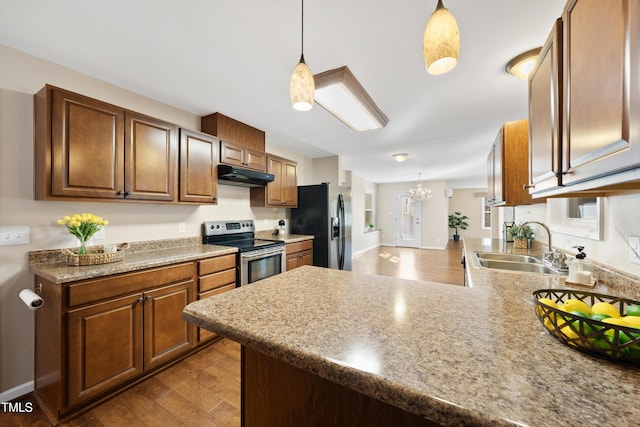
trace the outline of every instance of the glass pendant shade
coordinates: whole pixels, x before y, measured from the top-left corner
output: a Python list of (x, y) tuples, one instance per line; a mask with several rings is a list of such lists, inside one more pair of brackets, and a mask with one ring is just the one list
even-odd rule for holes
[(426, 68), (429, 73), (435, 75), (446, 73), (455, 67), (458, 61), (460, 41), (458, 27), (455, 19), (451, 13), (444, 7), (441, 0), (439, 0), (436, 9), (431, 16), (427, 23), (424, 34), (423, 51)]
[(291, 76), (290, 85), (290, 97), (293, 108), (300, 111), (307, 111), (312, 108), (314, 101), (315, 84), (313, 75), (310, 69), (304, 61), (304, 57), (301, 56), (300, 61), (295, 67)]
[(409, 197), (413, 200), (422, 201), (431, 199), (432, 195), (431, 190), (422, 186), (421, 179), (421, 173), (419, 173), (419, 181), (415, 189), (409, 189)]

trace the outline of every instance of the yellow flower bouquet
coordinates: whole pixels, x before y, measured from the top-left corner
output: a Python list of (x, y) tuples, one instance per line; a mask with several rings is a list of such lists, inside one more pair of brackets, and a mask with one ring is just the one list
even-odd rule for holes
[(95, 233), (99, 231), (101, 227), (107, 225), (108, 221), (99, 216), (89, 213), (84, 213), (80, 214), (76, 213), (71, 216), (65, 216), (61, 219), (57, 220), (57, 224), (64, 225), (66, 226), (68, 231), (79, 240), (81, 245), (77, 255), (82, 255), (87, 253), (86, 247), (86, 243)]

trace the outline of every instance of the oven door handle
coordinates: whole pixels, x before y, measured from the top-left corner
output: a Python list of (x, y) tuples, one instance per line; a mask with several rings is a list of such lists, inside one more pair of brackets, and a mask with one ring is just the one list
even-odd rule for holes
[(258, 252), (254, 251), (247, 253), (241, 253), (241, 259), (244, 261), (250, 261), (262, 258), (272, 255), (283, 254), (286, 252), (285, 248), (279, 248), (277, 249), (268, 249), (262, 250)]

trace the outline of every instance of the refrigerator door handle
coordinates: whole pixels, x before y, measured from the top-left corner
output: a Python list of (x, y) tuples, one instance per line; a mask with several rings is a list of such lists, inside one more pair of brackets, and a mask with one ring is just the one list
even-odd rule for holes
[(345, 211), (344, 200), (342, 194), (338, 194), (338, 213), (339, 229), (340, 241), (338, 245), (338, 249), (339, 269), (344, 270), (345, 252), (346, 237), (345, 234)]

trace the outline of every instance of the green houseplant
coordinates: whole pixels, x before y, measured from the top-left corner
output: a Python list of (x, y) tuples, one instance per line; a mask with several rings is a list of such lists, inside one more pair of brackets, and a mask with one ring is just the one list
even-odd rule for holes
[(468, 229), (469, 224), (465, 221), (469, 219), (466, 215), (462, 215), (461, 212), (455, 212), (448, 216), (448, 224), (449, 228), (455, 228), (454, 241), (459, 241), (458, 229), (464, 230)]
[(510, 238), (514, 240), (514, 247), (519, 248), (531, 248), (531, 242), (535, 239), (535, 235), (533, 230), (530, 226), (526, 225), (522, 226), (522, 224), (516, 224), (511, 227), (507, 229), (507, 233)]

